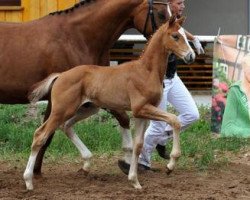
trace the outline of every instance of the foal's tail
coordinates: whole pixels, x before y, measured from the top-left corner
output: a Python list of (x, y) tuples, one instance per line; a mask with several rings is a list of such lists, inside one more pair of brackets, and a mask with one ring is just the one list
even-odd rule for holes
[(28, 95), (28, 97), (29, 101), (33, 104), (37, 102), (47, 95), (48, 95), (51, 90), (52, 87), (54, 82), (58, 77), (61, 74), (59, 73), (56, 73), (49, 75), (47, 78), (37, 83), (32, 86), (30, 91)]

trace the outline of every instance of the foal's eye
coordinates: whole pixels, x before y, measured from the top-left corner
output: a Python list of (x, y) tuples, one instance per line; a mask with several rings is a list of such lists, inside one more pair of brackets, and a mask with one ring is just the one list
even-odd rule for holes
[(176, 34), (172, 34), (172, 38), (176, 41), (180, 40), (179, 39), (179, 36)]

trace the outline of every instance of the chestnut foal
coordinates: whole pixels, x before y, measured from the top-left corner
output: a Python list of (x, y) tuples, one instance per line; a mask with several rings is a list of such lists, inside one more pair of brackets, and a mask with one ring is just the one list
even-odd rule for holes
[[(163, 89), (162, 85), (166, 68), (166, 60), (171, 51), (188, 63), (193, 62), (195, 55), (188, 42), (183, 29), (181, 25), (185, 18), (176, 20), (175, 17), (171, 17), (170, 21), (160, 27), (158, 31), (154, 34), (140, 59), (122, 64), (116, 67), (104, 67), (93, 65), (84, 65), (76, 67), (68, 71), (58, 74), (53, 74), (43, 81), (37, 84), (31, 94), (30, 99), (35, 102), (51, 91), (52, 110), (48, 119), (35, 131), (32, 146), (31, 152), (26, 169), (24, 173), (24, 179), (28, 190), (33, 190), (33, 169), (37, 155), (41, 147), (52, 133), (61, 125), (66, 134), (72, 141), (78, 149), (85, 162), (83, 168), (84, 172), (88, 172), (90, 168), (90, 163), (91, 153), (74, 132), (72, 127), (76, 122), (85, 118), (96, 112), (100, 107), (110, 109), (124, 111), (131, 111), (135, 119), (135, 136), (133, 148), (127, 150), (133, 153), (129, 159), (131, 165), (128, 177), (134, 187), (138, 189), (142, 189), (137, 177), (137, 162), (143, 143), (144, 135), (147, 119), (164, 121), (170, 124), (174, 128), (173, 141), (173, 147), (170, 156), (170, 161), (167, 166), (168, 170), (173, 170), (176, 164), (177, 159), (181, 154), (179, 140), (180, 123), (175, 115), (156, 108), (161, 98)], [(85, 103), (88, 103), (88, 109), (81, 112)]]

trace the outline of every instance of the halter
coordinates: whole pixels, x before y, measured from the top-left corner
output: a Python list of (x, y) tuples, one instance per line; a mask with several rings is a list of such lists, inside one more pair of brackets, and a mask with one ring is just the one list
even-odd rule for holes
[(153, 4), (163, 4), (168, 6), (168, 3), (160, 2), (154, 2), (154, 0), (148, 0), (148, 11), (144, 27), (143, 34), (145, 38), (147, 36), (146, 31), (147, 25), (149, 20), (149, 16), (151, 20), (151, 25), (152, 27), (153, 33), (157, 30), (157, 26), (155, 20), (153, 9), (154, 9), (153, 6)]

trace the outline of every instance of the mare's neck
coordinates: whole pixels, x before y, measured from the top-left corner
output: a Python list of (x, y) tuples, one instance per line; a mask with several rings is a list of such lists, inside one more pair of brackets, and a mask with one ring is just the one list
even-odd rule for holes
[(166, 50), (163, 44), (163, 37), (164, 31), (163, 33), (162, 29), (159, 29), (153, 36), (149, 42), (143, 54), (140, 59), (143, 64), (143, 68), (144, 67), (152, 74), (157, 74), (161, 82), (163, 81), (166, 70), (168, 58), (170, 51)]
[(91, 46), (89, 45), (88, 51), (93, 52), (100, 52), (100, 55), (109, 50), (114, 44), (124, 31), (128, 29), (133, 27), (133, 22), (131, 18), (131, 15), (135, 7), (138, 6), (140, 1), (115, 0), (105, 1), (100, 0), (96, 0), (88, 5), (82, 6), (76, 9), (71, 13), (69, 13), (66, 20), (69, 27), (70, 27), (69, 31), (73, 34), (78, 42), (84, 44), (89, 41), (91, 41)]

